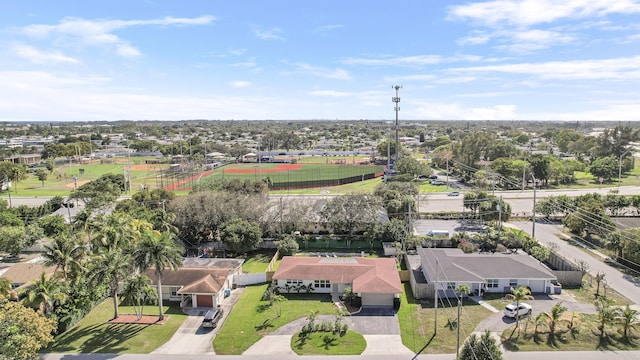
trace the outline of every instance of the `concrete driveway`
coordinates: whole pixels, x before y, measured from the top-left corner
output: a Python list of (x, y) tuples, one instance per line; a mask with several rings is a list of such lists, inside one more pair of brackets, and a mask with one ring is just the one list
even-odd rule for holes
[[(569, 295), (535, 295), (535, 299), (525, 301), (532, 306), (532, 318), (534, 318), (539, 314), (545, 312), (549, 312), (556, 303), (561, 302), (566, 307), (569, 314), (573, 312), (588, 314), (596, 314), (595, 305), (578, 302)], [(500, 307), (500, 312), (494, 314), (482, 321), (473, 332), (483, 332), (486, 330), (493, 332), (502, 332), (516, 322), (515, 318), (505, 317)]]
[(215, 355), (212, 344), (215, 335), (226, 319), (233, 306), (244, 291), (244, 288), (233, 289), (230, 297), (224, 299), (220, 307), (224, 310), (224, 315), (220, 320), (217, 327), (213, 329), (201, 327), (202, 322), (207, 309), (204, 308), (192, 309), (188, 317), (173, 335), (170, 340), (151, 353), (152, 354), (202, 354)]
[[(367, 346), (362, 355), (383, 355), (414, 354), (403, 345), (400, 335), (400, 329), (397, 315), (393, 309), (373, 309), (364, 309), (360, 313), (350, 316), (345, 316), (342, 321), (349, 324), (349, 329), (361, 333), (367, 342)], [(296, 333), (307, 323), (306, 318), (300, 318), (277, 329), (271, 334), (264, 337), (245, 351), (242, 355), (270, 355), (270, 356), (295, 354), (290, 346), (292, 337)], [(335, 322), (335, 315), (321, 315), (317, 317), (317, 322), (328, 321)]]

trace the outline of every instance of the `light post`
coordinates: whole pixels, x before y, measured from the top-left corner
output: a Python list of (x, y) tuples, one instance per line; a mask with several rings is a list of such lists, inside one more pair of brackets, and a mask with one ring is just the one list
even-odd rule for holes
[(633, 149), (629, 149), (619, 156), (619, 168), (618, 179), (618, 183), (617, 187), (618, 191), (619, 191), (621, 180), (621, 170), (622, 160), (624, 156), (625, 155), (631, 151)]
[(536, 180), (533, 174), (531, 174), (531, 176), (533, 180), (533, 187), (534, 193), (533, 200), (532, 219), (532, 238), (535, 239), (535, 235), (536, 215)]

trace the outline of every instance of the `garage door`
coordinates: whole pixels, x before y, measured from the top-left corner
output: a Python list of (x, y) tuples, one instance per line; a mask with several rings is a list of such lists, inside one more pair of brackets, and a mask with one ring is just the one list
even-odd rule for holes
[(210, 295), (197, 295), (197, 306), (200, 307), (213, 307), (213, 303), (212, 296)]
[(384, 294), (368, 293), (364, 293), (361, 298), (362, 302), (362, 306), (393, 307), (393, 298), (394, 298), (393, 294)]
[(545, 293), (545, 289), (544, 284), (545, 286), (545, 280), (530, 280), (529, 283), (529, 287), (531, 288), (531, 292), (534, 293)]

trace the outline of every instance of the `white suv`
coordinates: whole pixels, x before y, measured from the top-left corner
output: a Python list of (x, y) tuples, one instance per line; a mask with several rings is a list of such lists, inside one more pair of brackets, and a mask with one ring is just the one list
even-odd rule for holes
[(532, 306), (526, 303), (522, 303), (516, 304), (517, 303), (512, 303), (507, 305), (506, 304), (504, 311), (505, 316), (513, 318), (515, 318), (517, 314), (520, 318), (521, 317), (525, 315), (531, 315), (532, 310)]

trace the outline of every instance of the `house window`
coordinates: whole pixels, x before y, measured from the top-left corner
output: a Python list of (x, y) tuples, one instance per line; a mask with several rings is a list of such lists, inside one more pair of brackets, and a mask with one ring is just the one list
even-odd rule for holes
[(302, 280), (298, 279), (287, 279), (286, 284), (290, 286), (295, 286), (302, 285)]
[(180, 287), (171, 287), (170, 290), (170, 297), (177, 297), (180, 296), (176, 293), (179, 291)]
[(517, 279), (510, 279), (509, 282), (509, 286), (513, 288), (517, 288), (518, 287), (518, 283)]
[(330, 288), (330, 281), (328, 280), (315, 280), (314, 283), (314, 287), (317, 288)]
[(455, 290), (455, 282), (448, 282), (447, 285), (447, 290)]
[(498, 288), (498, 279), (487, 279), (487, 288)]

